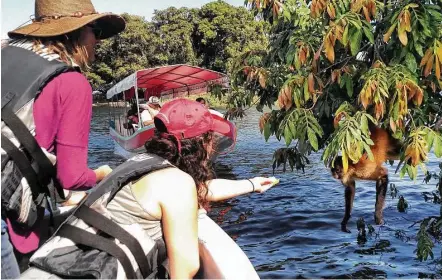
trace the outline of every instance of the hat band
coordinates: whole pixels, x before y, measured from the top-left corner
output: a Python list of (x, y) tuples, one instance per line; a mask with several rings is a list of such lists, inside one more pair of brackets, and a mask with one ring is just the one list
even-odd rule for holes
[(33, 22), (38, 21), (43, 21), (47, 19), (52, 19), (56, 20), (61, 18), (70, 17), (75, 17), (79, 18), (85, 16), (91, 15), (98, 14), (97, 12), (84, 13), (79, 11), (72, 14), (57, 14), (48, 16), (46, 15), (41, 16), (33, 19)]

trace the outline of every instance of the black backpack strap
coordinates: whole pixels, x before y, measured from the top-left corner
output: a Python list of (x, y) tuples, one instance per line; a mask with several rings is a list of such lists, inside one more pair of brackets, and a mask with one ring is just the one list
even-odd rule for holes
[(157, 257), (158, 267), (157, 272), (156, 279), (170, 279), (170, 275), (169, 264), (167, 256), (167, 250), (164, 239), (162, 238), (161, 238), (157, 240), (156, 241), (158, 249), (158, 259)]
[(37, 172), (38, 178), (40, 182), (43, 186), (48, 186), (52, 207), (56, 210), (56, 202), (64, 202), (64, 193), (62, 188), (56, 177), (56, 170), (54, 166), (46, 156), (34, 137), (29, 131), (22, 121), (8, 107), (4, 107), (1, 111), (2, 115), (1, 117), (17, 138), (21, 144), (28, 152), (38, 165), (39, 169)]
[(58, 232), (59, 236), (67, 238), (78, 244), (84, 245), (93, 248), (95, 248), (108, 253), (118, 259), (122, 266), (125, 272), (127, 279), (136, 279), (137, 277), (129, 258), (121, 248), (114, 242), (108, 239), (89, 232), (85, 230), (66, 224), (60, 228)]
[(140, 269), (143, 278), (147, 278), (151, 271), (154, 264), (149, 264), (148, 259), (145, 254), (138, 240), (125, 230), (117, 224), (103, 215), (91, 209), (83, 204), (79, 208), (73, 215), (81, 219), (86, 223), (117, 239), (122, 243), (127, 246), (130, 251), (133, 255)]
[(41, 193), (40, 185), (38, 183), (38, 179), (37, 175), (35, 171), (32, 167), (31, 164), (24, 154), (5, 136), (2, 133), (1, 138), (1, 146), (5, 151), (11, 158), (17, 166), (21, 173), (26, 179), (30, 187), (34, 201), (38, 200)]

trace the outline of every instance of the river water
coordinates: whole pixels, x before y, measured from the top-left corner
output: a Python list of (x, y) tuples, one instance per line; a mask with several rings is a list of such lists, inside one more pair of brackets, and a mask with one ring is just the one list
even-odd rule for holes
[[(420, 224), (415, 222), (432, 215), (439, 215), (440, 205), (425, 200), (424, 193), (436, 191), (436, 181), (424, 184), (422, 173), (414, 182), (406, 178), (402, 180), (394, 172), (394, 168), (390, 167), (390, 182), (395, 184), (399, 192), (398, 197), (392, 197), (388, 189), (384, 212), (385, 225), (379, 227), (374, 224), (375, 187), (374, 182), (357, 182), (356, 193), (352, 217), (348, 225), (352, 233), (344, 233), (339, 230), (344, 211), (344, 188), (330, 176), (328, 171), (320, 160), (320, 154), (315, 154), (310, 157), (311, 163), (304, 172), (276, 172), (275, 176), (281, 179), (280, 184), (263, 194), (256, 193), (235, 198), (222, 203), (213, 204), (209, 215), (232, 237), (248, 256), (261, 278), (434, 278), (442, 278), (441, 244), (437, 244), (433, 251), (436, 259), (419, 262), (414, 252), (416, 248), (416, 235)], [(220, 156), (217, 161), (216, 171), (219, 178), (236, 179), (250, 178), (256, 176), (272, 176), (272, 154), (275, 149), (285, 145), (272, 138), (266, 143), (258, 128), (259, 113), (250, 109), (245, 119), (237, 120), (238, 135), (236, 148), (231, 154)], [(107, 129), (108, 109), (104, 107), (95, 107), (91, 130), (89, 164), (93, 168), (105, 163), (113, 167), (123, 162), (124, 158), (118, 155), (121, 150), (115, 148)], [(375, 228), (375, 234), (368, 235), (366, 243), (358, 243), (356, 221), (361, 217)], [(403, 195), (410, 206), (405, 213), (400, 213), (397, 209), (399, 195)], [(428, 167), (430, 171), (438, 171), (438, 159), (431, 155)]]

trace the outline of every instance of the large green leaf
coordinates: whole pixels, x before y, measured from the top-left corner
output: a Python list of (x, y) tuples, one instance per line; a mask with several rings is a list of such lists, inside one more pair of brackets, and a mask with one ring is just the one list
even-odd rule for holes
[(355, 56), (357, 55), (359, 51), (362, 38), (362, 34), (361, 30), (355, 30), (350, 37), (350, 47), (351, 53), (354, 57)]
[(440, 134), (436, 136), (434, 140), (434, 152), (437, 157), (442, 157), (442, 134), (441, 136)]
[(344, 30), (342, 38), (342, 43), (345, 47), (346, 45), (347, 47), (348, 41), (349, 25), (347, 24)]
[(415, 43), (414, 46), (415, 49), (418, 54), (422, 57), (424, 56), (424, 54), (423, 49), (421, 44), (417, 43)]
[(413, 73), (415, 73), (418, 67), (416, 60), (414, 56), (411, 52), (407, 52), (405, 59), (405, 63), (406, 63), (408, 69)]
[(270, 126), (271, 126), (270, 122), (267, 122), (264, 126), (263, 135), (264, 133), (265, 141), (267, 142), (269, 138), (271, 133), (270, 130)]
[(309, 127), (307, 131), (308, 133), (308, 138), (311, 145), (316, 152), (318, 149), (318, 140), (314, 131), (310, 128)]
[(365, 35), (370, 42), (370, 43), (374, 44), (374, 35), (372, 31), (373, 30), (371, 30), (368, 28), (364, 26), (363, 29)]
[(287, 146), (289, 146), (293, 138), (290, 131), (289, 125), (286, 124), (285, 128), (284, 129), (284, 138)]

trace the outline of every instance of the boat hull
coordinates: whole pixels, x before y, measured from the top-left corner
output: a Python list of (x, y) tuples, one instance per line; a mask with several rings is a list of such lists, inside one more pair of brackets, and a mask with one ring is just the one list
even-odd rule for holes
[(153, 125), (147, 126), (137, 130), (135, 133), (129, 136), (124, 136), (118, 133), (115, 129), (111, 127), (109, 128), (112, 139), (125, 150), (132, 153), (136, 153), (140, 152), (144, 150), (144, 144), (150, 139), (154, 136), (155, 127)]

